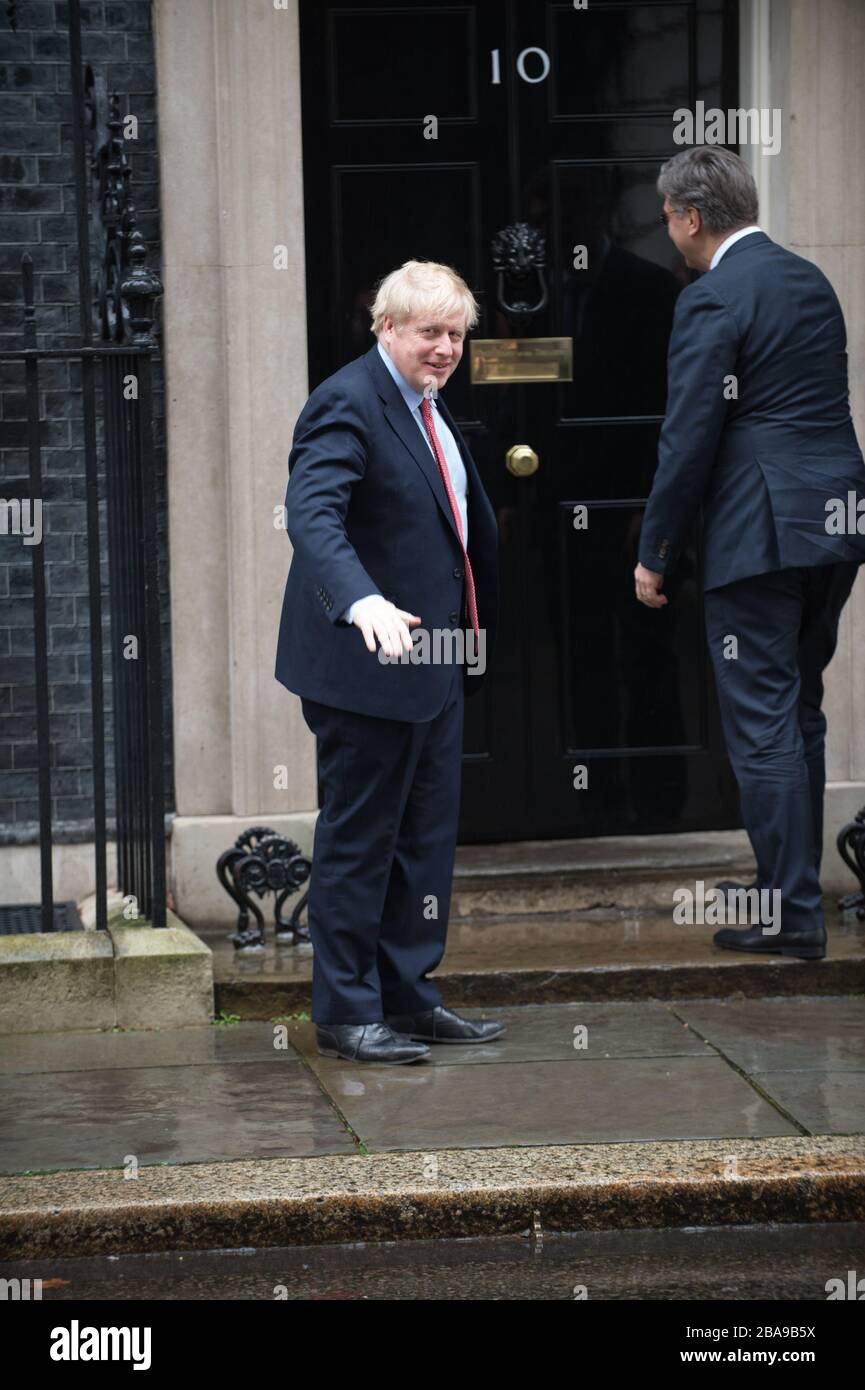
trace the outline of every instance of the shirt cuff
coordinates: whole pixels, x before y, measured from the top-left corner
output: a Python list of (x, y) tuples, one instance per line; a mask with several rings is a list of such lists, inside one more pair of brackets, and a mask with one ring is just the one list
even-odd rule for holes
[(363, 596), (363, 597), (353, 602), (345, 611), (342, 615), (342, 619), (349, 624), (353, 623), (355, 611), (359, 603), (364, 602), (366, 598), (378, 596), (377, 594)]

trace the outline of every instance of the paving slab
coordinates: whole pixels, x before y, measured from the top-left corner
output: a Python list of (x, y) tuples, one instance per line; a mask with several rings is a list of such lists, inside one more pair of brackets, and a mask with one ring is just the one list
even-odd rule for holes
[(703, 1000), (676, 1002), (675, 1015), (713, 1044), (733, 1063), (749, 1073), (770, 1071), (865, 1072), (865, 999), (857, 997), (843, 998), (745, 999), (714, 1001)]
[(352, 1064), (320, 1057), (315, 1073), (368, 1150), (501, 1146), (508, 1144), (554, 1144), (794, 1134), (798, 1127), (721, 1060), (713, 1056), (660, 1058), (628, 1058), (588, 1061), (576, 1066), (573, 1061), (524, 1062), (492, 1067), (451, 1065), (444, 1061), (398, 1068), (395, 1075), (363, 1070)]
[(756, 1072), (753, 1077), (754, 1083), (776, 1104), (792, 1114), (808, 1133), (847, 1135), (861, 1133), (865, 1127), (865, 1072), (844, 1071), (822, 1072), (812, 1070), (803, 1072), (774, 1071)]
[(276, 1056), (281, 1061), (299, 1061), (298, 1052), (288, 1042), (288, 1027), (272, 1021), (254, 1021), (226, 1025), (212, 1024), (159, 1031), (141, 1029), (69, 1032), (62, 1034), (23, 1034), (0, 1037), (0, 1075), (135, 1068), (177, 1067), (261, 1060)]
[[(442, 1044), (432, 1048), (432, 1062), (436, 1065), (483, 1065), (556, 1060), (595, 1060), (612, 1057), (703, 1056), (710, 1047), (663, 1003), (638, 1001), (631, 1003), (535, 1005), (466, 1011), (465, 1017), (480, 1019), (493, 1017), (506, 1024), (507, 1032), (495, 1041), (479, 1045)], [(288, 1039), (314, 1068), (324, 1061), (317, 1052), (314, 1023), (294, 1020), (286, 1024)]]
[(494, 1016), (506, 1023), (508, 1032), (494, 1043), (479, 1045), (432, 1045), (429, 1058), (408, 1068), (367, 1067), (318, 1055), (313, 1024), (299, 1021), (288, 1025), (290, 1037), (363, 1144), (371, 1150), (429, 1146), (605, 1141), (796, 1133), (861, 1133), (865, 1128), (865, 1067), (861, 1061), (865, 1000), (818, 998), (793, 1001), (788, 999), (551, 1005), (466, 1012), (471, 1017)]
[(0, 1111), (15, 1118), (0, 1134), (0, 1173), (50, 1170), (164, 1163), (182, 1164), (194, 1161), (349, 1151), (356, 1146), (308, 1070), (289, 1061), (288, 1054), (274, 1054), (266, 1060), (44, 1073), (7, 1074), (0, 1079)]

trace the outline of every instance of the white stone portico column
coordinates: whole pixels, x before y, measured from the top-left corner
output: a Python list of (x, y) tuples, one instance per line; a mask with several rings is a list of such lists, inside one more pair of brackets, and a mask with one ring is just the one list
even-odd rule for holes
[[(276, 682), (273, 673), (281, 598), (291, 552), (285, 531), (274, 527), (274, 509), (283, 506), (292, 426), (308, 393), (298, 23), (296, 3), (282, 9), (262, 0), (155, 0), (163, 249), (176, 790), (178, 816), (172, 831), (172, 877), (177, 910), (191, 924), (232, 916), (213, 872), (216, 857), (249, 824), (265, 823), (309, 847), (317, 802), (313, 738), (303, 722), (299, 701)], [(287, 787), (274, 786), (279, 765), (288, 768)], [(286, 248), (280, 268), (275, 268), (275, 248)]]

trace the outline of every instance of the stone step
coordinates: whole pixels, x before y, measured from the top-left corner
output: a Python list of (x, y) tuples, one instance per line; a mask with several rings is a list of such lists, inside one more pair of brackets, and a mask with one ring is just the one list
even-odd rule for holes
[(475, 917), (555, 913), (589, 910), (672, 909), (674, 889), (703, 881), (707, 888), (723, 878), (750, 883), (754, 876), (754, 857), (744, 831), (654, 836), (638, 836), (460, 846), (457, 851), (451, 912), (451, 920)]
[(0, 935), (0, 1035), (72, 1031), (85, 1026), (93, 1028), (173, 1027), (207, 1023), (212, 1015), (213, 983), (211, 954), (199, 938), (169, 909), (166, 926), (156, 931), (144, 920), (130, 924), (123, 916), (123, 899), (116, 893), (110, 897), (107, 931), (91, 929), (84, 913), (85, 930)]
[[(834, 897), (824, 901), (830, 946), (824, 960), (806, 962), (769, 954), (755, 956), (719, 949), (713, 943), (714, 925), (678, 925), (673, 922), (674, 891), (731, 878), (749, 884), (755, 876), (753, 858), (745, 831), (460, 846), (457, 851), (446, 958), (436, 974), (448, 1005), (497, 1005), (575, 1000), (847, 994), (865, 989), (865, 929), (852, 914), (839, 915)], [(223, 925), (201, 932), (213, 951), (216, 1008), (250, 1020), (310, 1010), (311, 956), (310, 947), (277, 947), (268, 923), (266, 952), (257, 958), (237, 955)]]
[[(756, 956), (717, 948), (712, 941), (715, 926), (676, 926), (670, 913), (613, 913), (597, 909), (568, 913), (497, 917), (485, 915), (450, 922), (447, 954), (435, 976), (450, 1007), (574, 1001), (747, 996), (853, 994), (865, 990), (865, 928), (851, 913), (841, 917), (832, 901), (825, 904), (828, 938), (827, 956), (822, 960), (806, 961), (768, 954)], [(312, 961), (310, 947), (276, 947), (270, 931), (263, 956), (239, 958), (223, 929), (203, 936), (213, 953), (216, 1008), (246, 1019), (263, 1019), (310, 1010)]]

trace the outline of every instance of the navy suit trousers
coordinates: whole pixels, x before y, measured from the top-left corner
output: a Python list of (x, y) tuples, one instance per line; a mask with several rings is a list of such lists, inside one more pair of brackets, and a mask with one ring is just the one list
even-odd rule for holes
[[(750, 577), (706, 591), (704, 598), (707, 639), (714, 668), (728, 755), (738, 781), (743, 819), (756, 857), (760, 887), (780, 890), (782, 930), (811, 930), (823, 927), (822, 901), (819, 874), (822, 851), (826, 720), (822, 710), (824, 671), (835, 650), (839, 618), (857, 574), (858, 560), (821, 565), (796, 567)], [(738, 639), (734, 650), (728, 638)]]
[(360, 1024), (384, 1020), (386, 1015), (425, 1012), (443, 1003), (438, 986), (425, 977), (439, 964), (445, 950), (460, 800), (464, 689), (462, 665), (456, 664), (446, 704), (434, 719), (418, 723), (379, 718), (302, 700), (303, 717), (317, 738), (321, 809), (316, 823), (309, 903), (310, 934), (313, 945), (312, 1019), (316, 1023)]

